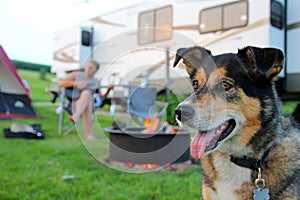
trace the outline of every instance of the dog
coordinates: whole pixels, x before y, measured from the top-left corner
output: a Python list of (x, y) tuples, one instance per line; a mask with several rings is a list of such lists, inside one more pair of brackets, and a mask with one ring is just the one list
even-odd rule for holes
[(275, 82), (283, 66), (284, 56), (281, 50), (274, 48), (262, 48), (250, 46), (240, 49), (235, 53), (229, 53), (213, 56), (210, 51), (202, 47), (197, 46), (189, 48), (181, 48), (177, 50), (174, 67), (179, 64), (185, 66), (190, 78), (194, 92), (176, 107), (175, 111), (176, 119), (180, 125), (197, 130), (197, 134), (192, 140), (190, 147), (191, 156), (196, 159), (201, 159), (202, 173), (202, 196), (204, 200), (250, 200), (254, 199), (289, 200), (300, 199), (300, 129), (294, 121), (281, 113), (281, 103), (275, 87)]

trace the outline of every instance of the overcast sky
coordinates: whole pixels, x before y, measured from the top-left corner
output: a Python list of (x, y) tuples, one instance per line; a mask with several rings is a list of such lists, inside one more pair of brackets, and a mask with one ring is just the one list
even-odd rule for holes
[(101, 14), (127, 6), (141, 2), (146, 0), (1, 0), (0, 3), (0, 43), (10, 58), (13, 59), (37, 63), (50, 65), (52, 64), (53, 46), (53, 42), (54, 32), (80, 23), (94, 16)]

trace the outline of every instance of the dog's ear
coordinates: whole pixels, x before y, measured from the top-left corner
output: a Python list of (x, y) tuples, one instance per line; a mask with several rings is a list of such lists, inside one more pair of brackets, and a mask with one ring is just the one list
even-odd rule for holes
[(247, 68), (247, 69), (252, 76), (257, 79), (265, 78), (270, 81), (272, 81), (280, 72), (282, 68), (284, 59), (284, 56), (282, 51), (278, 49), (274, 48), (262, 48), (252, 47), (250, 46), (238, 51), (238, 57), (240, 58)]
[(174, 67), (176, 67), (179, 62), (183, 57), (182, 57), (184, 53), (188, 48), (181, 48), (177, 50), (175, 60), (173, 66)]
[(178, 49), (176, 55), (175, 60), (173, 66), (174, 67), (178, 64), (181, 59), (183, 59), (183, 63), (185, 64), (187, 72), (191, 77), (199, 67), (203, 67), (201, 64), (202, 60), (209, 55), (211, 55), (211, 52), (208, 50), (204, 48), (197, 46), (189, 48), (182, 48)]

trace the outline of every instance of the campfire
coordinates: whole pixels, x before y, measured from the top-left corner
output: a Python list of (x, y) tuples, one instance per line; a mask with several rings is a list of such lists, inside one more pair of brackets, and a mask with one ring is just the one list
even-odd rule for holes
[(110, 164), (118, 168), (120, 168), (124, 169), (125, 168), (134, 171), (142, 172), (155, 171), (163, 170), (176, 171), (182, 171), (186, 169), (187, 167), (191, 166), (191, 161), (189, 160), (184, 162), (178, 163), (169, 163), (165, 165), (151, 164), (142, 164), (130, 163), (114, 161), (109, 161), (109, 165)]
[(162, 169), (175, 170), (182, 170), (187, 167), (190, 163), (189, 147), (190, 143), (190, 135), (187, 131), (176, 128), (172, 128), (166, 121), (162, 127), (159, 127), (158, 119), (153, 118), (149, 124), (145, 127), (126, 127), (121, 129), (105, 128), (109, 135), (110, 144), (109, 149), (109, 162), (114, 166), (122, 168), (127, 168), (140, 171), (149, 171)]

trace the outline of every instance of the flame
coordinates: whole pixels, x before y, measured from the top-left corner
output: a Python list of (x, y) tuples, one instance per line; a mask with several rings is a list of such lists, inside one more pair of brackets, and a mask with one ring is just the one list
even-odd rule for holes
[(133, 168), (137, 166), (140, 166), (141, 168), (148, 169), (154, 169), (160, 167), (160, 165), (156, 164), (149, 164), (151, 163), (141, 164), (129, 163), (125, 162), (127, 163), (118, 162), (118, 164), (122, 164), (124, 167)]
[(173, 163), (168, 163), (164, 165), (154, 164), (149, 163), (141, 164), (132, 163), (128, 162), (110, 161), (113, 165), (121, 167), (125, 167), (133, 169), (142, 170), (155, 170), (161, 167), (166, 167), (166, 169), (170, 169), (172, 171), (181, 171), (188, 167), (191, 164), (190, 161), (188, 161), (178, 164), (173, 165)]
[(127, 167), (131, 168), (135, 166), (135, 164), (133, 163), (123, 163), (125, 167)]
[(141, 164), (141, 167), (148, 169), (154, 169), (159, 167), (159, 165), (157, 164)]
[(146, 127), (150, 126), (151, 122), (150, 118), (146, 118), (144, 121), (144, 126)]

